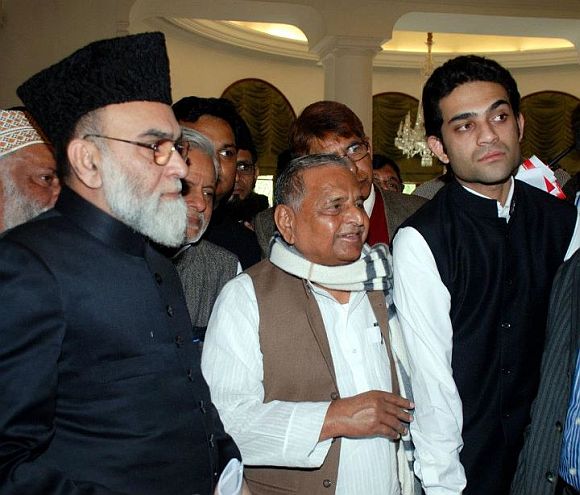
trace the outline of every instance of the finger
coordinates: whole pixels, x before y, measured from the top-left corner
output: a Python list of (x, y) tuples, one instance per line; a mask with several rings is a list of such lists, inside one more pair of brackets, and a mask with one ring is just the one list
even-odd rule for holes
[(395, 394), (384, 392), (382, 393), (382, 398), (384, 401), (397, 406), (404, 409), (414, 409), (415, 404), (407, 399)]

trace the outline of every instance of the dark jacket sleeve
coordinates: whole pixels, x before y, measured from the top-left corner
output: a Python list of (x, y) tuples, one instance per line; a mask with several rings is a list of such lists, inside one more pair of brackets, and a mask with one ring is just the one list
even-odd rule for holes
[(42, 461), (42, 454), (48, 448), (55, 431), (56, 392), (58, 383), (58, 363), (66, 327), (58, 284), (46, 266), (30, 251), (3, 238), (0, 242), (0, 495), (122, 495), (100, 486), (70, 479), (56, 467), (48, 465)]

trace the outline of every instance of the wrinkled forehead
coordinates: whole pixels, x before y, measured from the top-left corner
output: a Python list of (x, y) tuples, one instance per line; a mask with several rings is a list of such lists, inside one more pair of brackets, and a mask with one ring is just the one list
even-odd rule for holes
[(332, 153), (342, 155), (348, 146), (361, 141), (361, 138), (353, 134), (342, 136), (336, 133), (327, 133), (320, 137), (312, 137), (309, 143), (309, 153)]
[(44, 143), (34, 143), (18, 149), (0, 157), (0, 168), (10, 168), (15, 175), (20, 173), (25, 174), (33, 170), (42, 168), (44, 171), (56, 173), (56, 162), (54, 156), (52, 147)]
[[(144, 101), (132, 102), (108, 105), (98, 110), (98, 116), (103, 132), (123, 132), (128, 133), (132, 136), (145, 136), (150, 135), (162, 138), (177, 139), (181, 134), (181, 130), (172, 110), (170, 106), (164, 103)], [(119, 137), (125, 137), (125, 135)]]

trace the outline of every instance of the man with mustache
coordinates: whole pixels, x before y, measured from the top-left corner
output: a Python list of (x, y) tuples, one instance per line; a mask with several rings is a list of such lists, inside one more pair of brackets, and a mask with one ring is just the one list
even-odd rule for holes
[(231, 102), (223, 98), (203, 98), (190, 96), (181, 99), (172, 106), (177, 119), (182, 126), (198, 131), (207, 137), (215, 147), (220, 165), (220, 172), (216, 190), (213, 220), (205, 235), (206, 239), (226, 249), (236, 255), (244, 269), (248, 268), (259, 261), (261, 257), (260, 247), (255, 233), (228, 216), (227, 202), (234, 188), (237, 166), (238, 137), (240, 125), (245, 125)]
[(0, 391), (0, 494), (55, 495), (115, 495), (126, 494), (171, 495), (212, 494), (226, 463), (240, 452), (224, 431), (201, 373), (199, 352), (192, 340), (191, 325), (178, 276), (171, 263), (151, 246), (150, 240), (166, 246), (180, 246), (185, 233), (187, 206), (181, 194), (181, 180), (187, 176), (187, 146), (171, 108), (169, 65), (163, 33), (148, 33), (94, 42), (34, 76), (18, 88), (18, 94), (53, 145), (63, 188), (54, 209), (8, 232), (0, 241)]
[(233, 435), (243, 455), (248, 485), (254, 495), (283, 493), (393, 495), (413, 493), (413, 477), (406, 454), (410, 445), (406, 436), (412, 405), (398, 380), (407, 376), (404, 367), (407, 359), (395, 315), (390, 304), (391, 276), (388, 248), (382, 243), (371, 250), (365, 243), (369, 221), (364, 209), (364, 196), (350, 162), (334, 155), (310, 155), (293, 160), (277, 179), (275, 221), (281, 237), (276, 237), (269, 257), (226, 284), (218, 298), (209, 322), (201, 365), (226, 429)]
[(195, 130), (182, 127), (183, 138), (189, 143), (187, 176), (183, 180), (183, 194), (187, 208), (187, 219), (186, 242), (172, 258), (182, 283), (187, 305), (194, 331), (194, 340), (203, 342), (208, 321), (217, 296), (225, 284), (241, 271), (238, 259), (233, 253), (202, 238), (211, 220), (220, 165), (213, 144), (203, 135)]
[(59, 194), (60, 187), (56, 172), (56, 165), (51, 147), (33, 124), (23, 109), (13, 109), (11, 110), (0, 110), (0, 233), (23, 223), (35, 217), (53, 206)]
[(538, 385), (550, 289), (554, 275), (560, 264), (574, 253), (580, 243), (578, 214), (572, 206), (513, 178), (513, 173), (521, 161), (519, 142), (523, 134), (524, 118), (519, 109), (520, 97), (515, 80), (507, 70), (494, 61), (476, 56), (459, 56), (435, 70), (423, 89), (425, 125), (430, 149), (453, 170), (454, 178), (423, 208), (403, 224), (394, 240), (395, 302), (410, 352), (413, 392), (417, 407), (411, 430), (416, 448), (416, 471), (427, 494), (460, 494), (502, 495), (508, 493)]

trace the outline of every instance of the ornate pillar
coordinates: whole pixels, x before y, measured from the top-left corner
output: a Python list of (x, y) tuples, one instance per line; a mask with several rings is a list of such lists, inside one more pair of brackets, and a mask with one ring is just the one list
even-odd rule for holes
[(372, 133), (372, 77), (373, 59), (380, 50), (380, 45), (384, 38), (337, 36), (326, 36), (310, 50), (319, 55), (324, 70), (325, 80), (324, 99), (338, 101), (347, 105), (357, 114), (363, 123), (366, 133), (370, 137)]

